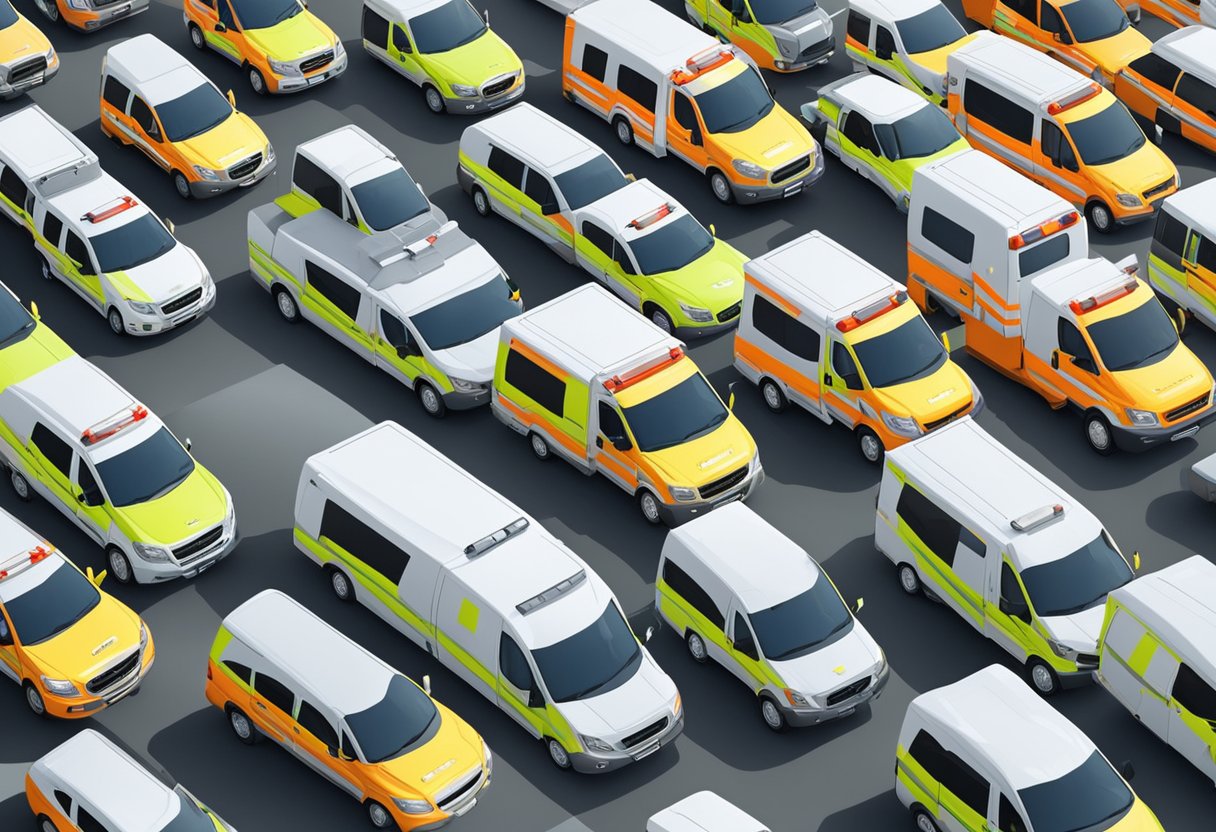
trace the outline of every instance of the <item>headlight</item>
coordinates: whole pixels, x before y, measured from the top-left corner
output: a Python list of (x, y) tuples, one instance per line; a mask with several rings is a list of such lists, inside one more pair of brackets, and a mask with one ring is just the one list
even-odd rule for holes
[(51, 46), (46, 54), (46, 58), (48, 65), (53, 65), (58, 59), (57, 53), (53, 46)]
[(272, 144), (268, 143), (264, 152), (264, 157), (265, 161), (269, 162), (275, 160), (275, 152)]
[(797, 691), (790, 689), (785, 689), (784, 692), (786, 697), (790, 704), (796, 707), (808, 707), (810, 703), (807, 698)]
[(1149, 427), (1156, 426), (1160, 423), (1157, 414), (1150, 411), (1140, 410), (1132, 408), (1127, 408), (1126, 412), (1133, 425), (1140, 427)]
[(697, 492), (694, 488), (674, 486), (670, 486), (669, 490), (674, 499), (685, 502), (695, 500), (697, 496)]
[(393, 803), (404, 813), (417, 815), (426, 814), (432, 811), (432, 807), (429, 801), (417, 799), (393, 798)]
[(169, 559), (169, 552), (166, 548), (159, 546), (134, 542), (132, 545), (135, 552), (141, 559), (151, 562), (167, 562)]
[(705, 308), (691, 306), (681, 303), (679, 305), (682, 311), (689, 319), (699, 322), (712, 322), (714, 319), (713, 313), (709, 310)]
[(478, 89), (473, 86), (461, 84), (452, 84), (451, 87), (452, 92), (458, 96), (465, 97), (474, 97), (478, 95)]
[(673, 714), (677, 719), (681, 716), (683, 709), (682, 702), (682, 698), (677, 692), (673, 705)]
[(146, 625), (141, 620), (140, 627), (140, 649), (141, 651), (146, 647), (148, 640), (148, 631)]
[(753, 162), (737, 159), (732, 161), (732, 165), (736, 171), (744, 176), (754, 179), (766, 179), (766, 170)]
[(193, 168), (197, 174), (205, 180), (212, 181), (216, 181), (220, 180), (220, 173), (215, 170), (198, 165), (192, 165)]
[(488, 773), (492, 771), (493, 765), (493, 757), (490, 749), (487, 743), (483, 739), (483, 759), (485, 768)]
[(278, 75), (300, 75), (301, 73), (297, 65), (293, 63), (267, 60), (271, 71)]
[(597, 737), (579, 734), (579, 736), (584, 746), (590, 750), (604, 752), (611, 752), (614, 750), (612, 745)]
[(462, 393), (478, 393), (482, 392), (486, 389), (486, 385), (455, 377), (449, 377), (449, 380), (456, 391)]
[(92, 6), (91, 0), (67, 0), (67, 4), (70, 8), (78, 10), (89, 10)]
[(913, 418), (904, 416), (895, 416), (884, 411), (880, 411), (881, 418), (885, 425), (893, 432), (901, 436), (914, 437), (920, 435), (921, 429)]
[(223, 528), (226, 533), (230, 533), (235, 523), (235, 512), (234, 505), (229, 496), (229, 505), (223, 523)]
[(335, 51), (335, 59), (340, 59), (346, 55), (346, 51), (343, 42), (339, 40), (335, 42), (334, 53)]
[(75, 684), (67, 680), (62, 680), (52, 679), (43, 675), (40, 677), (44, 687), (48, 692), (61, 697), (75, 697), (81, 695)]
[(204, 293), (211, 291), (214, 287), (214, 282), (209, 272), (205, 271), (204, 270), (201, 283)]
[(150, 315), (155, 314), (156, 310), (155, 305), (151, 303), (135, 301), (128, 299), (125, 301), (133, 311), (145, 315)]
[(943, 76), (940, 82), (940, 95), (944, 98), (948, 96), (948, 80), (947, 76)]
[(1056, 655), (1068, 661), (1075, 661), (1078, 655), (1079, 651), (1068, 647), (1051, 639), (1048, 639), (1048, 645)]
[(1142, 204), (1140, 198), (1133, 194), (1121, 193), (1116, 195), (1116, 200), (1123, 206), (1133, 208), (1138, 207)]

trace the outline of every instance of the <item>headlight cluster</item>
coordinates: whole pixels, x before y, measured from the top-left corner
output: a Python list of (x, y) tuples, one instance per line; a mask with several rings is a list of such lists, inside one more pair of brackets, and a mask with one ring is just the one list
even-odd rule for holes
[(199, 176), (208, 181), (219, 181), (222, 177), (221, 172), (213, 169), (198, 165), (193, 165), (192, 167)]
[(1153, 427), (1159, 425), (1159, 419), (1157, 414), (1150, 411), (1140, 410), (1133, 408), (1127, 408), (1126, 412), (1133, 425), (1137, 427)]
[(45, 689), (52, 694), (61, 697), (69, 698), (79, 696), (80, 692), (74, 683), (68, 680), (51, 679), (44, 675), (41, 675), (41, 680)]
[(682, 312), (691, 320), (698, 322), (708, 323), (714, 321), (714, 315), (709, 309), (687, 305), (681, 302), (679, 305)]
[(881, 410), (880, 414), (883, 422), (891, 431), (901, 436), (910, 437), (915, 437), (921, 435), (921, 430), (914, 418), (906, 416), (897, 416)]
[(297, 76), (302, 74), (299, 68), (295, 63), (275, 61), (271, 59), (268, 62), (271, 71), (278, 75), (287, 76)]
[(1048, 638), (1048, 645), (1056, 655), (1068, 661), (1074, 661), (1078, 658), (1079, 651)]
[(478, 89), (474, 86), (462, 84), (452, 84), (451, 89), (454, 94), (461, 97), (476, 97), (478, 94)]
[(732, 165), (737, 172), (746, 177), (753, 179), (767, 179), (767, 171), (759, 165), (749, 161), (740, 159), (732, 160)]
[(156, 314), (156, 308), (155, 304), (127, 299), (128, 306), (134, 311), (140, 314), (147, 315), (152, 315)]
[(334, 48), (335, 60), (339, 60), (345, 57), (346, 53), (345, 47), (341, 40), (336, 40)]
[(167, 548), (155, 545), (134, 542), (132, 546), (135, 552), (141, 559), (151, 562), (168, 562), (170, 558), (170, 554)]
[(1119, 204), (1123, 206), (1133, 208), (1141, 206), (1141, 200), (1137, 195), (1125, 193), (1116, 194), (1116, 199)]
[(696, 488), (676, 486), (670, 486), (669, 490), (673, 498), (678, 501), (685, 502), (692, 501), (697, 498), (697, 493)]
[(612, 752), (614, 749), (611, 744), (597, 737), (579, 734), (579, 737), (583, 745), (590, 750), (602, 752)]
[(493, 765), (493, 756), (487, 743), (483, 739), (483, 758), (485, 769), (488, 775), (492, 773)]
[(140, 651), (142, 652), (146, 647), (148, 640), (149, 634), (145, 623), (141, 621), (140, 626)]
[(403, 813), (417, 815), (426, 814), (432, 811), (432, 807), (429, 801), (420, 799), (397, 798), (393, 798), (393, 802)]
[(486, 389), (486, 385), (477, 382), (449, 376), (449, 380), (456, 392), (471, 394), (481, 393)]
[(797, 691), (790, 689), (785, 689), (784, 694), (791, 705), (795, 707), (808, 707), (812, 704), (807, 697)]
[(88, 10), (92, 8), (92, 4), (91, 0), (67, 0), (67, 5), (71, 8), (77, 10)]

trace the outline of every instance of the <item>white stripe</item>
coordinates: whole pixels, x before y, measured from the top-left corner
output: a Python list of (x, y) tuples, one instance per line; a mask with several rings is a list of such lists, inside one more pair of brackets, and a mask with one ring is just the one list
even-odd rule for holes
[(849, 11), (847, 6), (835, 12), (830, 14), (829, 17), (833, 19), (844, 12)]

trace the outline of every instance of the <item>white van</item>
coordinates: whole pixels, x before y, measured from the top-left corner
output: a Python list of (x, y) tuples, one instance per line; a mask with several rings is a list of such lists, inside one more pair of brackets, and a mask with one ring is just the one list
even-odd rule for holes
[(1094, 678), (1142, 723), (1181, 754), (1209, 778), (1216, 782), (1216, 565), (1198, 554), (1141, 578), (1111, 593), (1107, 600), (1105, 622), (1100, 642), (1100, 664)]
[[(609, 587), (591, 568), (528, 515), (396, 423), (383, 422), (306, 460), (296, 497), (294, 538), (298, 549), (325, 569), (338, 599), (359, 601), (439, 660), (544, 743), (558, 768), (599, 773), (623, 767), (670, 744), (683, 729), (683, 709), (676, 687), (634, 635)], [(403, 472), (422, 488), (403, 488)]]
[(1098, 663), (1097, 646), (1106, 594), (1132, 580), (1133, 570), (1096, 517), (967, 417), (888, 453), (878, 498), (875, 538), (877, 548), (896, 566), (900, 585), (908, 595), (923, 592), (941, 602), (1024, 664), (1033, 685), (1044, 695), (1087, 681)]
[(770, 729), (781, 732), (790, 726), (808, 726), (853, 714), (857, 707), (879, 697), (888, 680), (889, 668), (882, 650), (846, 605), (834, 583), (805, 550), (743, 504), (736, 501), (669, 531), (661, 553), (656, 580), (655, 602), (660, 615), (685, 641), (692, 658), (700, 663), (712, 658), (756, 692), (761, 716)]
[(768, 827), (713, 792), (705, 790), (693, 794), (651, 816), (647, 821), (646, 832), (769, 832)]

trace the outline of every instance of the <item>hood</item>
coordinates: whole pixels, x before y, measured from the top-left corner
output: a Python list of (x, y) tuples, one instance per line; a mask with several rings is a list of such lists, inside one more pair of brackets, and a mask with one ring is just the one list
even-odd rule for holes
[(788, 686), (808, 697), (820, 697), (868, 675), (874, 675), (879, 659), (879, 650), (860, 623), (855, 620), (848, 634), (823, 648), (796, 659), (785, 661), (770, 661), (777, 672)]
[(75, 354), (73, 350), (45, 325), (36, 322), (33, 331), (20, 340), (3, 348), (0, 352), (0, 390), (5, 389)]
[(1138, 150), (1123, 158), (1110, 163), (1098, 166), (1093, 166), (1089, 169), (1107, 181), (1115, 192), (1135, 194), (1139, 196), (1145, 191), (1177, 175), (1176, 167), (1160, 148), (1151, 141), (1147, 140)]
[(159, 258), (115, 274), (121, 274), (138, 289), (145, 293), (151, 302), (159, 304), (202, 284), (205, 272), (190, 248), (179, 243)]
[(25, 17), (19, 15), (17, 21), (8, 27), (0, 31), (0, 59), (7, 63), (18, 61), (25, 58), (45, 53), (50, 50), (51, 44), (47, 37)]
[(1164, 828), (1149, 807), (1136, 796), (1134, 800), (1133, 806), (1126, 816), (1111, 828), (1108, 832), (1164, 832)]
[(934, 85), (928, 85), (936, 94), (940, 94), (940, 83), (947, 73), (947, 62), (949, 55), (962, 46), (977, 38), (977, 33), (972, 33), (952, 43), (930, 51), (918, 53), (912, 53), (907, 56), (909, 62), (915, 66), (924, 70), (931, 75), (938, 82)]
[(1148, 53), (1151, 49), (1152, 42), (1135, 27), (1131, 26), (1111, 37), (1085, 43), (1078, 44), (1077, 48), (1100, 67), (1104, 74), (1109, 77), (1125, 67), (1132, 61)]
[(969, 142), (960, 135), (956, 140), (946, 147), (934, 154), (922, 157), (910, 157), (905, 160), (908, 164), (895, 164), (892, 173), (894, 177), (903, 187), (905, 192), (910, 194), (916, 170), (920, 167), (971, 149)]
[(646, 460), (659, 469), (666, 481), (673, 484), (699, 487), (751, 462), (756, 455), (756, 445), (749, 432), (732, 412), (725, 422), (709, 433), (691, 441), (658, 451), (643, 454)]
[(507, 43), (491, 30), (487, 29), (485, 33), (472, 42), (445, 52), (420, 55), (421, 60), (433, 68), (433, 73), (449, 83), (458, 83), (478, 87), (493, 77), (514, 72), (521, 72), (523, 68), (520, 59)]
[(475, 340), (446, 349), (433, 352), (431, 361), (448, 375), (478, 383), (488, 385), (493, 378), (501, 327), (496, 327)]
[(1084, 653), (1096, 654), (1098, 641), (1105, 615), (1105, 604), (1101, 603), (1081, 612), (1065, 616), (1048, 616), (1039, 619), (1055, 641)]
[(196, 164), (216, 170), (224, 170), (239, 161), (259, 152), (264, 152), (268, 143), (266, 136), (253, 120), (243, 113), (233, 112), (228, 119), (206, 132), (176, 144)]
[(777, 103), (768, 114), (753, 126), (740, 132), (712, 134), (712, 140), (733, 158), (751, 161), (771, 170), (815, 150), (816, 144), (803, 124)]
[(831, 19), (825, 10), (818, 6), (809, 13), (779, 24), (765, 26), (779, 41), (792, 44), (796, 47), (795, 56), (800, 55), (804, 50), (821, 43), (833, 35), (833, 27)]
[(1124, 391), (1131, 406), (1160, 413), (1171, 410), (1197, 398), (1212, 389), (1213, 380), (1207, 368), (1184, 343), (1179, 343), (1168, 357), (1154, 364), (1144, 367), (1112, 373), (1113, 377)]
[(924, 378), (880, 389), (874, 391), (884, 408), (893, 415), (910, 415), (922, 424), (942, 419), (966, 406), (972, 399), (972, 389), (970, 379), (964, 371), (951, 360), (947, 360), (936, 372)]
[[(140, 619), (135, 613), (116, 599), (102, 591), (99, 603), (82, 619), (62, 633), (47, 641), (24, 649), (45, 672), (82, 684), (95, 676), (105, 667), (138, 646), (140, 639)], [(66, 565), (60, 568), (73, 568)]]
[(331, 29), (309, 11), (306, 10), (272, 27), (245, 31), (244, 37), (270, 58), (284, 62), (294, 61), (302, 57), (335, 45), (337, 39)]
[(228, 498), (223, 488), (211, 473), (196, 461), (195, 468), (187, 478), (168, 493), (148, 502), (123, 507), (117, 510), (130, 527), (128, 534), (136, 541), (171, 546), (186, 538), (191, 537), (222, 522), (228, 510)]
[(426, 744), (398, 758), (377, 764), (375, 768), (382, 775), (393, 779), (410, 790), (432, 798), (455, 780), (467, 774), (472, 768), (482, 765), (484, 760), (481, 737), (461, 718), (436, 700), (435, 704), (440, 714), (441, 722), (439, 730)]
[(621, 737), (654, 721), (662, 715), (672, 716), (671, 706), (678, 692), (674, 682), (659, 668), (643, 649), (643, 659), (633, 677), (623, 685), (591, 698), (560, 703), (557, 707), (576, 732), (615, 742)]
[(743, 300), (745, 282), (743, 266), (747, 258), (725, 241), (718, 239), (708, 253), (678, 270), (649, 276), (653, 286), (659, 287), (675, 300), (685, 302), (689, 305), (706, 308), (715, 314)]

